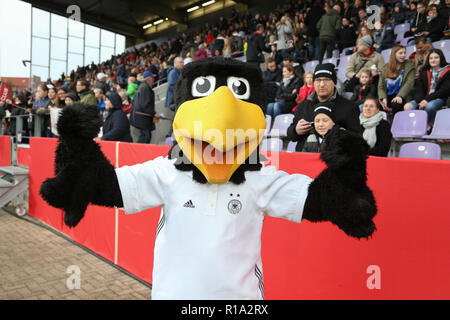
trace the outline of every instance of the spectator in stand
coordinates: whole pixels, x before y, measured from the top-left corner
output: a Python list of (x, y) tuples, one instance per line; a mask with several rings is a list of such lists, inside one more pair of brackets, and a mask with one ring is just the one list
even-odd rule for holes
[(308, 98), (315, 90), (313, 80), (314, 73), (310, 71), (304, 74), (304, 85), (299, 89), (299, 93), (296, 99), (296, 105), (292, 110), (291, 112), (294, 113), (297, 108), (299, 107), (300, 103)]
[(450, 65), (448, 65), (443, 52), (439, 49), (431, 49), (425, 60), (424, 65), (416, 82), (414, 89), (414, 99), (405, 104), (404, 110), (419, 109), (427, 111), (428, 117), (429, 131), (433, 124), (437, 110), (443, 107), (450, 95)]
[(414, 36), (415, 33), (418, 32), (418, 28), (422, 26), (426, 21), (426, 7), (424, 3), (423, 2), (419, 2), (416, 7), (416, 11), (413, 18), (409, 21), (410, 25), (410, 31), (405, 33), (403, 37), (410, 37)]
[(363, 129), (363, 137), (370, 146), (370, 155), (382, 157), (386, 157), (390, 148), (392, 137), (391, 130), (389, 122), (383, 119), (383, 115), (380, 110), (378, 99), (374, 97), (368, 97), (364, 102), (362, 112), (360, 115), (360, 122)]
[(92, 105), (97, 105), (97, 101), (94, 94), (92, 90), (90, 90), (90, 83), (86, 80), (78, 80), (76, 84), (76, 89), (78, 94), (80, 98), (80, 102), (81, 102)]
[(344, 0), (343, 3), (343, 9), (341, 13), (341, 15), (344, 19), (345, 17), (349, 23), (353, 24), (353, 20), (357, 15), (357, 13), (356, 13), (352, 3), (350, 0)]
[(106, 96), (106, 107), (107, 115), (103, 127), (103, 134), (101, 138), (96, 138), (95, 140), (113, 141), (132, 142), (130, 131), (130, 124), (128, 119), (126, 115), (122, 110), (122, 100), (120, 96), (116, 93), (111, 93)]
[(356, 19), (356, 26), (359, 28), (363, 27), (361, 26), (366, 26), (367, 20), (367, 13), (365, 8), (361, 7), (360, 7), (357, 12), (358, 12), (358, 16)]
[(384, 66), (380, 73), (380, 76), (378, 84), (378, 96), (385, 111), (396, 113), (403, 110), (403, 107), (405, 103), (412, 100), (414, 87), (415, 71), (414, 64), (411, 60), (406, 60), (406, 50), (404, 46), (396, 45), (392, 50), (388, 64)]
[(267, 92), (267, 103), (271, 103), (275, 102), (275, 99), (278, 88), (282, 78), (282, 72), (278, 67), (273, 58), (269, 57), (267, 61), (267, 70), (263, 72), (263, 77), (265, 81)]
[(438, 17), (438, 7), (435, 5), (429, 5), (427, 12), (426, 21), (421, 25), (417, 29), (416, 35), (422, 35), (428, 38), (433, 42), (435, 41), (439, 41), (443, 36), (444, 25), (443, 25), (441, 20)]
[(350, 21), (347, 17), (343, 17), (342, 20), (342, 24), (339, 33), (338, 49), (342, 52), (344, 48), (352, 47), (355, 46), (356, 38), (356, 31), (353, 24)]
[(307, 32), (309, 45), (308, 47), (309, 57), (312, 61), (313, 59), (318, 60), (319, 58), (319, 33), (317, 27), (318, 22), (325, 13), (325, 11), (322, 6), (321, 0), (315, 0), (313, 5), (307, 13), (305, 20), (306, 24), (308, 28)]
[(281, 17), (280, 21), (276, 23), (277, 37), (277, 50), (283, 58), (289, 54), (289, 49), (293, 49), (293, 37), (292, 39), (293, 28), (291, 19), (286, 15)]
[(118, 91), (118, 93), (122, 100), (122, 109), (128, 117), (131, 112), (132, 108), (132, 106), (128, 99), (128, 97), (126, 93), (126, 90), (122, 89)]
[(79, 101), (79, 99), (78, 95), (74, 92), (71, 91), (67, 93), (65, 97), (65, 105), (67, 106), (77, 101)]
[(357, 52), (353, 53), (350, 57), (346, 69), (346, 76), (350, 81), (350, 87), (345, 89), (351, 92), (356, 84), (359, 82), (359, 72), (364, 68), (368, 68), (372, 70), (374, 76), (376, 76), (382, 69), (385, 65), (384, 60), (380, 53), (376, 52), (373, 47), (373, 42), (371, 36), (367, 35), (359, 39), (357, 43), (356, 48)]
[[(444, 30), (450, 30), (450, 0), (445, 0), (445, 5), (442, 5), (439, 11), (439, 19), (440, 19), (443, 26), (444, 26)], [(445, 36), (448, 37), (448, 35)]]
[(59, 107), (64, 107), (65, 105), (65, 98), (68, 91), (67, 87), (63, 86), (60, 86), (57, 91), (57, 93), (59, 101), (58, 103)]
[[(165, 105), (166, 108), (171, 108), (171, 105), (173, 101), (173, 94), (176, 83), (180, 75), (181, 71), (184, 66), (184, 62), (183, 58), (179, 56), (175, 58), (174, 63), (174, 67), (169, 71), (168, 76), (168, 86), (166, 94)], [(170, 137), (172, 134), (173, 130), (171, 125), (168, 133), (167, 133), (166, 137)]]
[(321, 63), (324, 57), (325, 50), (327, 54), (327, 58), (331, 58), (332, 54), (335, 44), (335, 39), (337, 36), (341, 26), (341, 19), (338, 11), (340, 7), (336, 4), (333, 8), (330, 2), (326, 2), (324, 7), (326, 12), (320, 19), (317, 24), (317, 29), (319, 33), (319, 62)]
[[(374, 83), (371, 70), (367, 68), (364, 69), (359, 72), (359, 81), (360, 83), (355, 86), (353, 91), (353, 95), (351, 99), (353, 101), (358, 105), (361, 112), (363, 108), (363, 103), (367, 97), (371, 96), (372, 97), (377, 97), (377, 82)], [(378, 80), (378, 77), (375, 79)]]
[(130, 117), (130, 125), (140, 130), (140, 134), (137, 143), (150, 143), (151, 139), (151, 132), (156, 128), (152, 118), (159, 117), (155, 111), (155, 96), (152, 87), (157, 75), (145, 70), (143, 77), (144, 82), (140, 84), (138, 91), (135, 96), (133, 101), (131, 114)]
[(374, 39), (374, 43), (373, 45), (377, 52), (380, 53), (384, 50), (392, 48), (395, 44), (396, 36), (394, 32), (394, 26), (385, 20), (375, 21), (374, 27), (375, 25), (375, 32), (373, 37)]
[(127, 94), (130, 100), (132, 100), (134, 97), (137, 91), (139, 86), (138, 85), (136, 82), (137, 80), (137, 76), (135, 73), (131, 73), (128, 78), (128, 82), (126, 94)]
[(40, 113), (45, 111), (50, 100), (48, 96), (48, 88), (45, 84), (41, 84), (37, 87), (36, 98), (32, 105), (32, 109), (34, 113)]
[(405, 12), (404, 11), (400, 2), (397, 2), (394, 7), (392, 16), (391, 17), (392, 21), (393, 19), (393, 24), (396, 25), (402, 24), (405, 22), (406, 18)]
[(337, 77), (334, 64), (328, 63), (325, 64), (320, 64), (315, 68), (314, 75), (314, 84), (315, 92), (308, 96), (299, 106), (295, 111), (293, 121), (287, 131), (287, 137), (292, 141), (297, 141), (296, 151), (302, 150), (307, 137), (312, 129), (311, 122), (313, 121), (314, 111), (319, 103), (332, 102), (332, 110), (336, 120), (335, 122), (345, 129), (360, 133), (362, 132), (359, 120), (359, 110), (356, 104), (346, 99), (338, 94), (336, 89)]
[(95, 86), (95, 88), (99, 88), (101, 89), (103, 93), (108, 93), (106, 92), (110, 91), (110, 87), (107, 83), (107, 79), (108, 77), (105, 73), (101, 72), (97, 74), (97, 78), (98, 80)]
[(200, 60), (206, 58), (207, 56), (206, 50), (204, 45), (202, 44), (200, 44), (195, 54), (195, 60)]
[(295, 74), (294, 69), (291, 65), (287, 65), (283, 67), (283, 77), (279, 87), (276, 95), (275, 102), (268, 104), (267, 110), (266, 114), (270, 115), (274, 120), (279, 114), (289, 113), (295, 105), (295, 99), (298, 93), (300, 86), (300, 80)]
[(301, 64), (297, 62), (294, 62), (293, 57), (290, 55), (286, 55), (283, 59), (283, 66), (291, 65), (294, 69), (295, 75), (300, 78), (301, 85), (303, 85), (303, 80), (304, 70)]
[(105, 111), (106, 104), (105, 101), (105, 96), (102, 90), (103, 89), (97, 88), (94, 89), (94, 94), (96, 99), (98, 108), (99, 108), (99, 112), (102, 113)]
[[(325, 138), (328, 132), (334, 128), (336, 124), (336, 120), (334, 116), (333, 107), (333, 102), (325, 102), (323, 103), (319, 103), (313, 112), (313, 122), (312, 124), (313, 128), (310, 132), (306, 139), (305, 143), (301, 152), (308, 152), (317, 153), (321, 152), (324, 145)], [(337, 131), (340, 128), (337, 126)]]
[(151, 60), (151, 64), (147, 70), (148, 71), (151, 73), (156, 75), (157, 76), (155, 80), (156, 82), (159, 78), (159, 67), (160, 63), (157, 57), (153, 57)]
[(49, 99), (47, 103), (46, 104), (45, 108), (54, 107), (59, 107), (59, 101), (57, 93), (57, 89), (52, 85), (46, 87), (48, 87), (48, 97)]
[(263, 24), (259, 24), (256, 26), (257, 30), (254, 33), (250, 35), (248, 41), (248, 45), (246, 53), (247, 62), (255, 65), (259, 67), (260, 64), (264, 62), (264, 57), (262, 52), (266, 52), (268, 53), (272, 52), (274, 48), (269, 48), (265, 46), (263, 34), (265, 29)]
[(415, 74), (415, 79), (419, 79), (418, 78), (425, 59), (425, 57), (428, 53), (432, 46), (424, 36), (420, 36), (420, 37), (415, 38), (414, 42), (416, 50), (408, 57), (408, 59), (414, 61), (415, 69), (416, 73)]
[(125, 65), (122, 61), (122, 58), (120, 57), (116, 59), (117, 64), (116, 79), (117, 83), (120, 84), (123, 82), (126, 76), (126, 72)]

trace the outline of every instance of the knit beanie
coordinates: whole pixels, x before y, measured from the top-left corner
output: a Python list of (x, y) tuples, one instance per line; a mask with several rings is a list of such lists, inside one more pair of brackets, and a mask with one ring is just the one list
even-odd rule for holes
[(337, 81), (337, 77), (335, 69), (335, 65), (331, 63), (326, 63), (324, 64), (320, 64), (316, 66), (313, 79), (314, 81), (318, 78), (325, 77), (332, 79), (335, 85)]
[(317, 115), (322, 113), (327, 115), (328, 116), (336, 123), (336, 121), (334, 113), (332, 108), (333, 104), (334, 103), (328, 102), (324, 102), (322, 103), (318, 103), (315, 107), (313, 113), (313, 118), (314, 120)]
[(361, 37), (358, 41), (358, 43), (362, 44), (370, 48), (374, 47), (373, 46), (373, 40), (371, 36), (369, 35), (368, 35)]

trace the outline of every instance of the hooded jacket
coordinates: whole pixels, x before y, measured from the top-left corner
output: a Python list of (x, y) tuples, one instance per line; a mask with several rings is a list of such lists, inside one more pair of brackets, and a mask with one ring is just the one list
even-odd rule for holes
[(103, 135), (102, 140), (117, 141), (128, 142), (132, 142), (130, 131), (130, 126), (129, 121), (126, 115), (122, 110), (122, 101), (120, 96), (116, 93), (113, 93), (106, 96), (110, 101), (113, 107), (108, 110), (108, 114), (105, 120), (103, 128)]
[(414, 93), (414, 100), (419, 104), (422, 100), (431, 101), (437, 99), (442, 99), (445, 101), (450, 95), (450, 65), (447, 65), (441, 72), (439, 76), (437, 81), (435, 91), (429, 95), (432, 73), (430, 69), (422, 69), (419, 77), (416, 82)]

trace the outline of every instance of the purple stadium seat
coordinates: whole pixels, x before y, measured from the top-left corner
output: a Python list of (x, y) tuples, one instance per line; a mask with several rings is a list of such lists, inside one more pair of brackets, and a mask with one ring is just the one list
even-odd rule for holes
[(446, 50), (444, 53), (444, 55), (446, 59), (446, 60), (448, 64), (450, 61), (450, 50)]
[(339, 62), (338, 68), (337, 77), (341, 82), (345, 82), (346, 78), (346, 70), (349, 59), (351, 55), (347, 55), (349, 56), (342, 56)]
[(405, 24), (400, 24), (396, 26), (395, 25), (394, 32), (397, 36), (397, 41), (399, 41), (404, 38), (404, 33), (410, 29), (410, 24), (408, 23), (403, 23)]
[(295, 150), (297, 143), (296, 141), (290, 141), (287, 146), (287, 152), (294, 152), (297, 150)]
[(442, 50), (444, 52), (450, 50), (450, 40), (442, 40), (434, 42), (432, 44), (434, 48)]
[(412, 46), (407, 46), (406, 49), (406, 59), (408, 59), (411, 54), (416, 51), (416, 49), (414, 45)]
[(269, 138), (267, 139), (263, 139), (260, 146), (260, 150), (265, 151), (282, 151), (283, 145), (283, 141), (279, 138)]
[(173, 144), (173, 140), (172, 137), (167, 137), (165, 141), (165, 145), (170, 146), (174, 145)]
[(411, 110), (409, 111), (402, 111), (395, 114), (391, 129), (392, 134), (394, 138), (415, 138), (422, 137), (426, 134), (427, 126), (427, 115), (426, 111), (422, 110)]
[(315, 68), (319, 63), (319, 61), (317, 60), (314, 60), (306, 62), (304, 70), (305, 70), (305, 72), (313, 71), (311, 72), (313, 72)]
[(323, 63), (331, 63), (335, 65), (336, 67), (337, 63), (337, 58), (335, 57), (331, 57), (333, 58), (323, 59)]
[(270, 132), (270, 136), (281, 137), (286, 137), (287, 135), (287, 129), (291, 124), (293, 120), (294, 116), (293, 114), (282, 114), (277, 116), (274, 120), (274, 122), (272, 128)]
[(388, 63), (390, 58), (391, 50), (393, 49), (386, 49), (382, 51), (381, 54), (382, 55), (385, 62), (386, 63)]
[(340, 54), (339, 49), (334, 49), (332, 53), (332, 58), (336, 58), (336, 61), (340, 56)]
[(346, 56), (347, 54), (346, 55), (347, 51), (351, 50), (352, 52), (355, 47), (354, 46), (352, 47), (348, 47), (343, 49), (341, 55), (341, 59), (342, 57), (342, 56)]
[(414, 40), (414, 37), (406, 37), (408, 38), (404, 38), (400, 41), (400, 45), (404, 46), (408, 46), (407, 45), (410, 40)]
[(234, 59), (244, 62), (246, 62), (246, 56), (240, 56), (242, 57), (237, 57)]
[(412, 142), (410, 143), (406, 143), (401, 146), (399, 153), (399, 157), (404, 158), (412, 158), (433, 159), (441, 159), (441, 149), (439, 145), (435, 143), (425, 142)]
[(266, 121), (266, 127), (264, 135), (265, 136), (269, 134), (271, 128), (271, 124), (272, 118), (270, 115), (266, 115), (265, 117)]
[(437, 111), (435, 120), (433, 128), (431, 133), (432, 134), (423, 136), (423, 138), (428, 139), (450, 139), (450, 109), (444, 109)]

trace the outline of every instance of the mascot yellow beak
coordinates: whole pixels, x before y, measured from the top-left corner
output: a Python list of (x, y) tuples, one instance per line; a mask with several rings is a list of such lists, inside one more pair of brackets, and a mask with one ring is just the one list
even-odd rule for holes
[(228, 87), (221, 86), (208, 96), (187, 101), (180, 105), (173, 122), (174, 136), (181, 149), (186, 156), (202, 173), (210, 183), (220, 184), (228, 182), (234, 172), (252, 153), (256, 149), (263, 137), (266, 124), (264, 113), (258, 105), (237, 99)]

